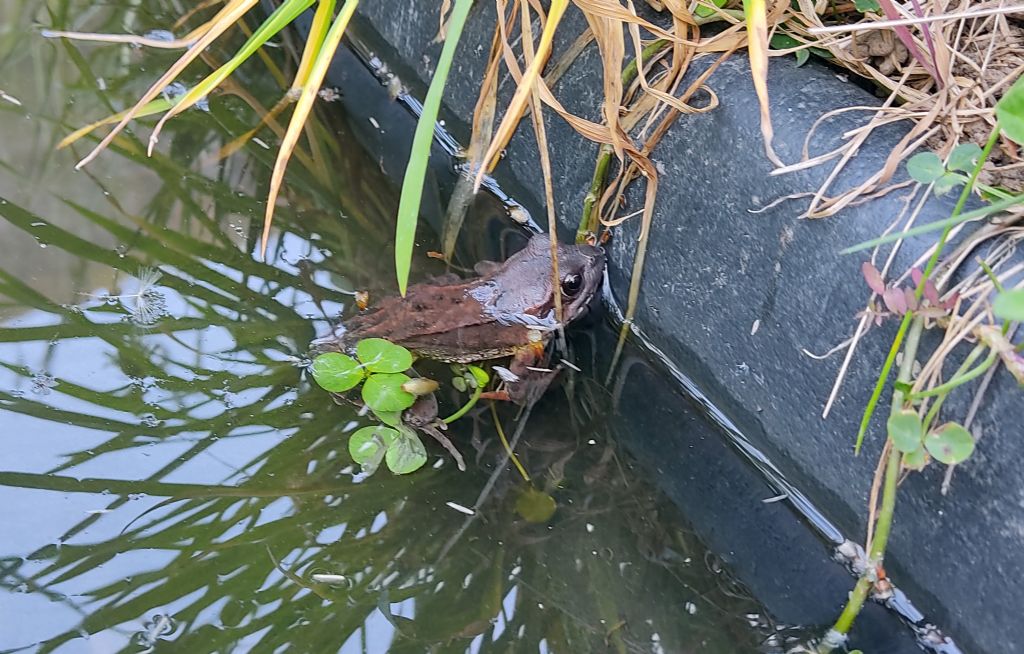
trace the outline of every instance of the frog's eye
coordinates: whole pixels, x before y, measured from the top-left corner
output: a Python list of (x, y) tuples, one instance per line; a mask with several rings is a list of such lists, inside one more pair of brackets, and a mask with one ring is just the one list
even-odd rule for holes
[(561, 282), (561, 291), (564, 296), (571, 298), (578, 294), (582, 287), (582, 277), (577, 274), (569, 274), (564, 276)]

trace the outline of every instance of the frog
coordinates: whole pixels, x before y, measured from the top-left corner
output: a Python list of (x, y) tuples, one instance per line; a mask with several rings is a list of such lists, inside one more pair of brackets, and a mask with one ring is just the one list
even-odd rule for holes
[[(602, 284), (605, 259), (604, 248), (587, 244), (557, 245), (558, 275), (557, 286), (552, 274), (550, 236), (538, 233), (530, 238), (526, 246), (502, 263), (486, 261), (475, 265), (476, 277), (465, 279), (447, 278), (417, 284), (408, 288), (406, 295), (384, 298), (377, 306), (355, 316), (312, 344), (316, 351), (351, 351), (360, 339), (382, 338), (406, 348), (419, 357), (450, 363), (477, 363), (512, 356), (509, 368), (498, 368), (507, 389), (487, 394), (496, 399), (507, 399), (521, 405), (531, 403), (549, 385), (553, 373), (538, 377), (534, 368), (543, 361), (547, 346), (557, 331), (584, 315)], [(561, 297), (561, 322), (556, 316), (556, 293)]]

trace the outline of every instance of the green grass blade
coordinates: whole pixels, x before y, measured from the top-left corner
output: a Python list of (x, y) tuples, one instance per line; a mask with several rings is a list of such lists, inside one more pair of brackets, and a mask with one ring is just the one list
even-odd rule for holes
[(303, 12), (313, 4), (314, 0), (287, 0), (274, 11), (246, 41), (234, 56), (182, 96), (161, 123), (191, 106), (208, 94), (250, 57), (271, 38), (292, 22)]
[(411, 263), (412, 253), (422, 194), (433, 135), (443, 92), (458, 43), (473, 0), (456, 0), (449, 23), (447, 36), (425, 100), (415, 133), (410, 156), (403, 182), (397, 219), (395, 245), (395, 266), (400, 294), (405, 295)]
[(849, 254), (864, 250), (910, 237), (916, 236), (930, 232), (953, 227), (959, 224), (990, 215), (1024, 202), (1024, 193), (1007, 197), (987, 206), (962, 214), (916, 227), (902, 232), (891, 234), (864, 242), (842, 250), (840, 254)]
[[(920, 300), (925, 285), (924, 281), (930, 278), (954, 225), (977, 211), (985, 211), (985, 215), (999, 210), (1000, 202), (967, 214), (960, 214), (974, 188), (981, 169), (991, 152), (999, 136), (999, 127), (998, 122), (992, 129), (986, 144), (972, 171), (966, 184), (962, 190), (950, 218), (936, 223), (947, 223), (924, 269), (923, 280), (918, 286), (915, 292), (915, 299)], [(862, 417), (854, 449), (855, 455), (859, 453), (875, 410), (906, 334), (911, 327), (914, 313), (909, 312), (904, 315)], [(911, 335), (915, 351), (920, 328), (919, 320)], [(902, 401), (902, 393), (898, 390), (893, 393), (894, 406)]]

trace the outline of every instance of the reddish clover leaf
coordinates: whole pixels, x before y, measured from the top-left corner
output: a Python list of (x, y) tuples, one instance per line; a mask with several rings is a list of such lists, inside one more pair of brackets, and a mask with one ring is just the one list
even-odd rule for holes
[(869, 262), (863, 262), (861, 270), (867, 284), (872, 291), (880, 295), (885, 292), (885, 284), (880, 272)]
[(906, 305), (908, 310), (913, 311), (918, 310), (918, 303), (915, 292), (908, 288), (904, 288), (904, 293), (906, 300)]
[(947, 311), (952, 311), (958, 302), (960, 296), (958, 291), (954, 291), (945, 301), (941, 302), (941, 307)]
[(901, 288), (889, 288), (884, 291), (882, 298), (887, 308), (893, 313), (901, 315), (905, 314), (907, 310), (907, 303), (906, 296)]

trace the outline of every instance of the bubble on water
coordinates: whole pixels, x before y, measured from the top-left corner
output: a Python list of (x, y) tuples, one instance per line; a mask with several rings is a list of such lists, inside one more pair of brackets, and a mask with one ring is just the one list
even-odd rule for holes
[[(189, 91), (187, 86), (179, 82), (172, 82), (162, 90), (163, 97), (170, 102), (174, 102)], [(193, 107), (202, 111), (209, 111), (208, 96), (204, 96), (194, 102)]]
[(161, 29), (148, 30), (144, 35), (144, 37), (151, 40), (170, 42), (175, 40), (175, 37), (172, 31)]
[(155, 428), (161, 425), (163, 422), (154, 415), (150, 413), (142, 415), (140, 420), (141, 424), (147, 427)]
[(38, 395), (46, 395), (50, 393), (52, 388), (56, 387), (58, 382), (53, 376), (46, 373), (36, 373), (31, 377), (32, 385), (31, 392)]

